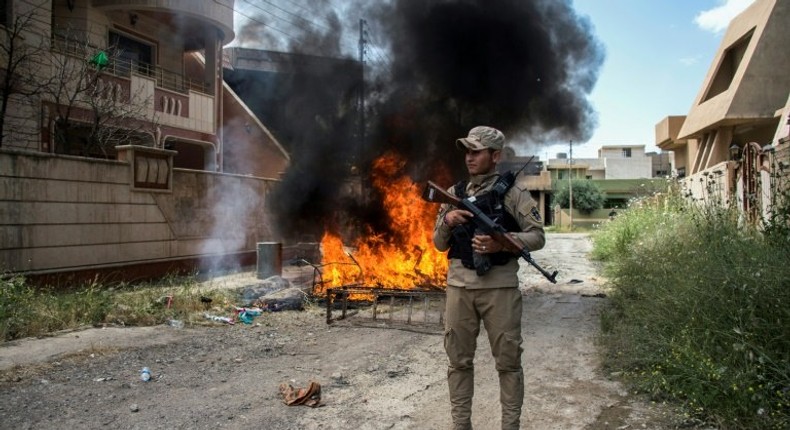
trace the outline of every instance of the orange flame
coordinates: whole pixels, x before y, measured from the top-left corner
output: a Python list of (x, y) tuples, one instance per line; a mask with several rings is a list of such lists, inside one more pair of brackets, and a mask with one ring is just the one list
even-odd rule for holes
[(353, 284), (363, 287), (410, 289), (428, 286), (441, 286), (445, 284), (448, 265), (446, 255), (435, 249), (432, 238), (434, 223), (439, 206), (421, 199), (421, 189), (405, 175), (399, 176), (406, 162), (393, 154), (386, 154), (373, 163), (373, 185), (383, 196), (384, 208), (392, 223), (392, 231), (396, 232), (396, 237), (385, 237), (381, 234), (362, 237), (346, 250), (339, 235), (326, 231), (321, 241), (323, 271), (322, 275), (323, 285), (317, 285), (315, 293), (321, 293), (328, 289)]

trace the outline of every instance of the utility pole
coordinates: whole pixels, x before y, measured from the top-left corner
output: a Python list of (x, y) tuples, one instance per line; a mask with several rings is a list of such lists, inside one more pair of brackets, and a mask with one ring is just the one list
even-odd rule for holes
[(358, 103), (358, 121), (359, 119), (358, 140), (357, 163), (361, 162), (365, 139), (365, 80), (364, 76), (365, 58), (366, 45), (367, 41), (366, 20), (360, 18), (359, 23), (359, 55), (360, 77), (360, 85)]
[(573, 167), (572, 169), (573, 161), (573, 154), (572, 149), (573, 147), (572, 140), (570, 140), (569, 163), (569, 206), (570, 222), (570, 226), (571, 232), (573, 229), (573, 189), (572, 185)]

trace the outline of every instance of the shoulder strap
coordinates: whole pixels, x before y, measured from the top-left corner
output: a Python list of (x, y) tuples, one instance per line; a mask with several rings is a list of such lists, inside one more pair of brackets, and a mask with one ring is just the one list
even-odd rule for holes
[(463, 199), (467, 197), (466, 192), (468, 181), (466, 180), (462, 180), (460, 181), (454, 185), (453, 193), (459, 198)]

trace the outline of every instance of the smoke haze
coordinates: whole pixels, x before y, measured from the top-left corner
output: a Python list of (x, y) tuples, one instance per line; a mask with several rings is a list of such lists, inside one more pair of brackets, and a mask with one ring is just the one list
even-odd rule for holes
[[(391, 150), (407, 160), (404, 173), (421, 182), (444, 170), (457, 180), (464, 175), (461, 153), (454, 150), (454, 141), (476, 125), (491, 125), (502, 130), (512, 145), (588, 141), (596, 125), (596, 114), (588, 99), (595, 84), (605, 55), (588, 19), (575, 14), (571, 0), (524, 1), (520, 0), (397, 0), (372, 2), (345, 3), (345, 10), (335, 10), (329, 2), (317, 2), (311, 20), (321, 24), (290, 27), (287, 38), (277, 36), (279, 47), (286, 46), (289, 52), (337, 57), (350, 51), (348, 41), (358, 37), (359, 18), (366, 19), (367, 41), (376, 41), (376, 56), (366, 55), (365, 86), (361, 87), (358, 70), (338, 64), (291, 75), (290, 91), (282, 109), (292, 114), (282, 118), (278, 137), (291, 154), (293, 164), (273, 199), (278, 202), (279, 223), (289, 232), (319, 232), (334, 221), (333, 217), (341, 208), (377, 231), (387, 230), (375, 194), (365, 203), (347, 198), (348, 179), (355, 173), (365, 176), (371, 161)], [(256, 46), (250, 40), (264, 41), (267, 27), (254, 23), (238, 32), (246, 47), (268, 49), (272, 46)], [(363, 140), (358, 121), (357, 96), (365, 88), (365, 127)]]

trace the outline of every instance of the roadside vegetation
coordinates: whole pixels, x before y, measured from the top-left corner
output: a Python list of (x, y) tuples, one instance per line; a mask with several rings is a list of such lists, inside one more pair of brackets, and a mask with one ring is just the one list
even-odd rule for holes
[(571, 184), (566, 181), (559, 181), (553, 192), (552, 204), (558, 204), (561, 208), (568, 209), (571, 204), (571, 196), (572, 194), (573, 207), (578, 210), (583, 214), (589, 214), (598, 209), (601, 209), (606, 201), (606, 195), (592, 180), (584, 179), (573, 179)]
[(210, 306), (227, 306), (231, 303), (225, 291), (200, 287), (195, 277), (168, 277), (154, 283), (122, 284), (110, 287), (97, 282), (93, 282), (64, 291), (60, 288), (38, 288), (31, 285), (22, 277), (0, 277), (0, 338), (4, 341), (27, 337), (43, 336), (57, 331), (87, 326), (116, 325), (144, 326), (158, 324), (173, 320), (189, 323), (202, 320), (202, 313)]
[(772, 218), (764, 220), (762, 228), (745, 225), (736, 209), (716, 202), (690, 202), (676, 190), (633, 203), (615, 219), (604, 224), (594, 235), (593, 258), (603, 261), (605, 273), (611, 283), (610, 304), (601, 317), (605, 362), (609, 371), (621, 373), (636, 389), (650, 394), (654, 399), (681, 402), (691, 419), (716, 425), (723, 429), (790, 429), (790, 243), (790, 201), (788, 193), (776, 197), (777, 205)]

